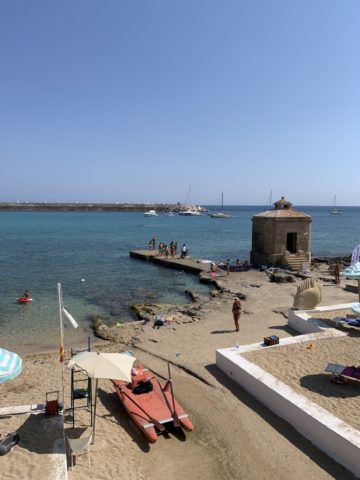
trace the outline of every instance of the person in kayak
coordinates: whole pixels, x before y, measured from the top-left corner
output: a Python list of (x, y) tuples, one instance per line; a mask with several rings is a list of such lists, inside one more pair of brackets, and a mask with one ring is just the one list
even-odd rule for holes
[(25, 299), (29, 299), (30, 297), (30, 293), (28, 289), (26, 289), (24, 293), (22, 298)]

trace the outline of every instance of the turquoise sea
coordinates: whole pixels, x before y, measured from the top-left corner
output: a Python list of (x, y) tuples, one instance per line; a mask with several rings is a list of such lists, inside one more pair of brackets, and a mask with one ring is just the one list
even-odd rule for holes
[[(0, 212), (0, 264), (1, 270), (0, 293), (0, 345), (6, 347), (21, 345), (36, 348), (58, 345), (59, 318), (57, 300), (57, 282), (62, 282), (64, 306), (77, 320), (80, 325), (79, 330), (73, 330), (71, 326), (66, 326), (65, 341), (86, 341), (89, 330), (89, 316), (98, 315), (108, 324), (134, 319), (129, 307), (132, 303), (157, 302), (183, 303), (187, 300), (184, 291), (190, 289), (200, 292), (208, 292), (207, 287), (198, 283), (196, 276), (164, 268), (129, 258), (130, 249), (146, 248), (151, 237), (155, 235), (158, 241), (177, 241), (179, 247), (186, 242), (193, 257), (221, 261), (228, 259), (248, 259), (251, 246), (252, 217), (265, 209), (257, 206), (225, 207), (234, 216), (229, 219), (214, 219), (206, 215), (199, 217), (173, 216), (144, 217), (142, 213), (56, 212)], [(360, 207), (339, 207), (341, 215), (330, 215), (330, 207), (299, 207), (293, 207), (312, 216), (312, 253), (317, 256), (350, 254), (353, 248), (360, 243)], [(17, 304), (16, 299), (28, 288), (34, 301), (26, 305)]]

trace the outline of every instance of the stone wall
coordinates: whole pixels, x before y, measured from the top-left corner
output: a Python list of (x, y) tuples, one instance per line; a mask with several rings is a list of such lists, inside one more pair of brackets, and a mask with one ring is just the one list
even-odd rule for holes
[(287, 233), (296, 233), (297, 237), (296, 252), (303, 252), (310, 255), (311, 223), (311, 219), (306, 217), (302, 218), (297, 218), (255, 217), (253, 218), (252, 245), (252, 250), (250, 256), (252, 264), (257, 265), (265, 264), (280, 265), (285, 265), (285, 253), (287, 249)]

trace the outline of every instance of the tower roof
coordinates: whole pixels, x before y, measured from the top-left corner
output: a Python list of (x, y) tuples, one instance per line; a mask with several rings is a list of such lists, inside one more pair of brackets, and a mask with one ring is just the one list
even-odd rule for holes
[(282, 196), (280, 200), (276, 201), (273, 205), (275, 206), (275, 209), (290, 209), (292, 205), (292, 203), (288, 201)]
[(311, 219), (311, 216), (299, 211), (292, 209), (292, 203), (287, 200), (283, 197), (274, 203), (274, 209), (265, 211), (255, 215), (254, 217), (277, 218), (306, 218)]

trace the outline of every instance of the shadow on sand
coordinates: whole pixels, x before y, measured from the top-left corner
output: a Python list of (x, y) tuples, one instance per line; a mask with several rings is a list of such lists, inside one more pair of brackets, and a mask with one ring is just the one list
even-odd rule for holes
[(215, 364), (211, 364), (204, 367), (220, 383), (244, 404), (251, 409), (296, 447), (300, 450), (315, 463), (332, 477), (338, 480), (355, 480), (356, 477), (321, 451), (299, 433), (286, 421), (276, 415), (223, 373)]
[(150, 444), (133, 423), (129, 417), (126, 411), (115, 392), (109, 393), (99, 388), (98, 391), (98, 399), (110, 413), (102, 416), (103, 419), (110, 422), (114, 422), (120, 425), (129, 435), (142, 451), (146, 453), (150, 451)]
[(233, 333), (237, 331), (235, 329), (231, 329), (229, 330), (216, 330), (209, 333), (214, 334), (218, 334)]
[(26, 420), (17, 430), (17, 432), (20, 436), (20, 440), (19, 445), (26, 450), (39, 454), (65, 454), (65, 445), (63, 439), (63, 417), (59, 415), (60, 416), (47, 417), (43, 414), (33, 415), (32, 413)]
[(354, 379), (354, 381), (350, 380), (345, 384), (336, 384), (331, 382), (331, 374), (315, 374), (313, 375), (306, 375), (300, 379), (300, 385), (308, 390), (312, 391), (316, 393), (325, 397), (344, 398), (354, 397), (360, 395), (360, 382)]
[(268, 327), (271, 330), (281, 330), (286, 332), (290, 335), (292, 336), (296, 336), (300, 334), (297, 332), (286, 324), (287, 325), (276, 325)]
[[(99, 399), (110, 413), (101, 417), (108, 421), (114, 421), (120, 425), (131, 437), (134, 442), (136, 442), (141, 450), (146, 453), (150, 451), (150, 446), (149, 442), (146, 438), (136, 426), (129, 417), (129, 416), (119, 399), (116, 393), (109, 393), (100, 389), (98, 391)], [(162, 433), (158, 434), (165, 438), (169, 439), (173, 437), (182, 442), (186, 441), (186, 435), (181, 427), (170, 426)]]

